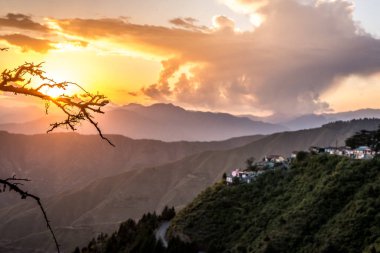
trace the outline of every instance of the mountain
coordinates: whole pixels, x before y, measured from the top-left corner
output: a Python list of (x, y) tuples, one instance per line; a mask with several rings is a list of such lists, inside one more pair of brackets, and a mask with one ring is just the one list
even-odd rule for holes
[(35, 106), (16, 107), (0, 106), (0, 124), (15, 123), (24, 123), (30, 121), (35, 120), (41, 117), (41, 116), (44, 112), (43, 110)]
[[(316, 128), (331, 122), (368, 118), (380, 118), (380, 109), (364, 109), (346, 112), (302, 115), (289, 120), (289, 115), (274, 115), (266, 117), (258, 117), (250, 115), (241, 115), (237, 116), (225, 113), (206, 112), (186, 110), (172, 104), (164, 104), (160, 103), (147, 106), (136, 104), (109, 107), (104, 115), (96, 115), (103, 132), (109, 134), (117, 134), (136, 139), (151, 139), (167, 141), (205, 141), (222, 140), (234, 137), (261, 134), (269, 134), (289, 130), (296, 130)], [(43, 110), (36, 107), (20, 107), (14, 108), (0, 107), (0, 130), (16, 133), (29, 134), (37, 134), (46, 133), (49, 124), (63, 119), (56, 110), (50, 110), (49, 115), (42, 116)], [(86, 123), (78, 128), (78, 132), (82, 134), (96, 134), (96, 130), (90, 125)], [(58, 129), (58, 131), (67, 132), (67, 129)]]
[[(116, 147), (111, 146), (97, 136), (85, 136), (74, 133), (59, 133), (27, 136), (19, 134), (10, 134), (6, 132), (0, 132), (0, 178), (7, 178), (14, 175), (20, 178), (28, 178), (37, 184), (31, 183), (31, 190), (42, 197), (47, 197), (73, 188), (77, 188), (96, 179), (114, 175), (131, 170), (137, 170), (145, 167), (154, 166), (176, 161), (190, 155), (210, 150), (220, 150), (234, 148), (262, 138), (264, 136), (252, 136), (235, 138), (219, 142), (166, 142), (151, 140), (136, 140), (121, 136), (110, 136)], [(0, 207), (5, 203), (0, 201)]]
[(289, 170), (280, 170), (269, 172), (258, 177), (257, 181), (249, 184), (230, 186), (220, 183), (207, 189), (196, 198), (174, 218), (169, 233), (180, 237), (185, 241), (190, 241), (201, 247), (202, 251), (211, 252), (255, 252), (259, 253), (270, 252), (295, 253), (304, 252), (342, 252), (351, 253), (362, 252), (367, 253), (380, 251), (380, 179), (380, 159), (365, 161), (354, 161), (343, 157), (324, 155), (314, 155), (302, 161), (296, 161)]
[[(240, 147), (224, 150), (208, 151), (192, 154), (182, 159), (165, 164), (136, 169), (110, 176), (96, 179), (87, 184), (44, 198), (48, 213), (64, 249), (68, 250), (88, 240), (100, 232), (111, 232), (116, 229), (119, 223), (129, 218), (138, 218), (146, 212), (160, 211), (166, 205), (180, 209), (193, 200), (200, 192), (221, 179), (223, 173), (230, 171), (235, 168), (244, 166), (246, 159), (252, 156), (259, 159), (268, 154), (280, 154), (287, 155), (296, 150), (304, 150), (314, 145), (326, 146), (343, 144), (345, 139), (361, 129), (375, 130), (380, 125), (380, 120), (357, 120), (349, 122), (340, 122), (329, 124), (317, 129), (278, 133), (263, 137)], [(4, 235), (0, 244), (4, 248), (2, 252), (15, 252), (18, 246), (29, 252), (36, 252), (40, 249), (52, 248), (51, 241), (41, 218), (40, 211), (33, 203), (24, 202), (0, 208), (0, 220), (6, 221), (0, 225), (0, 233)], [(99, 164), (108, 170), (112, 170), (112, 166)]]
[[(132, 104), (125, 106), (116, 108), (109, 111), (103, 115), (96, 115), (103, 132), (109, 134), (117, 134), (126, 136), (136, 139), (153, 139), (167, 141), (179, 141), (183, 140), (192, 141), (207, 141), (222, 140), (234, 137), (261, 134), (269, 134), (286, 130), (286, 128), (276, 125), (234, 116), (230, 114), (222, 113), (203, 112), (186, 110), (180, 107), (169, 104), (156, 104), (149, 106), (144, 106), (136, 104)], [(0, 129), (14, 133), (32, 134), (45, 133), (50, 123), (57, 121), (59, 119), (56, 114), (22, 123), (14, 123), (0, 124)], [(81, 134), (96, 134), (96, 130), (88, 124), (85, 124), (78, 129)]]
[(343, 112), (338, 113), (318, 114), (312, 114), (300, 116), (294, 119), (284, 122), (278, 123), (285, 126), (293, 130), (308, 129), (312, 128), (319, 127), (330, 122), (339, 121), (346, 121), (355, 119), (372, 118), (380, 118), (380, 109), (360, 109), (362, 110)]
[[(120, 224), (119, 229), (109, 236), (102, 234), (84, 245), (86, 252), (108, 253), (119, 252), (132, 253), (199, 252), (217, 253), (232, 252), (256, 252), (260, 253), (277, 252), (291, 253), (306, 252), (341, 252), (352, 253), (361, 252), (365, 253), (380, 252), (380, 230), (379, 224), (380, 206), (380, 159), (355, 161), (343, 157), (325, 155), (298, 156), (289, 169), (279, 169), (262, 174), (249, 184), (226, 185), (223, 180), (208, 188), (199, 195), (176, 216), (173, 209), (164, 208), (162, 215), (147, 213), (137, 222), (130, 219)], [(168, 248), (164, 248), (157, 238), (163, 239)]]

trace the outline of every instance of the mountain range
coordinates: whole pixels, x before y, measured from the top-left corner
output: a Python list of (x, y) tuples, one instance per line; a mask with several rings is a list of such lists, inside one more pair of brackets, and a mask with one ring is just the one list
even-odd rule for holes
[[(213, 143), (169, 143), (139, 140), (131, 140), (121, 136), (109, 136), (116, 144), (117, 148), (109, 147), (95, 136), (85, 136), (74, 134), (63, 134), (28, 136), (2, 133), (2, 150), (0, 154), (1, 167), (8, 166), (24, 168), (27, 173), (19, 175), (32, 177), (32, 190), (42, 194), (47, 189), (52, 192), (44, 193), (43, 201), (64, 250), (68, 251), (102, 232), (111, 232), (123, 221), (129, 218), (139, 218), (141, 214), (150, 211), (159, 211), (166, 205), (174, 206), (178, 209), (182, 208), (204, 189), (220, 179), (223, 173), (244, 165), (247, 158), (252, 157), (259, 159), (268, 154), (277, 154), (288, 155), (295, 150), (305, 150), (314, 145), (326, 146), (343, 144), (345, 139), (361, 129), (375, 130), (380, 125), (380, 120), (369, 119), (332, 123), (316, 129), (277, 133), (265, 136), (254, 136)], [(0, 209), (0, 220), (4, 221), (0, 226), (1, 237), (0, 245), (1, 252), (43, 252), (46, 248), (54, 249), (38, 208), (32, 201), (20, 201), (16, 203), (11, 202)], [(126, 148), (123, 143), (134, 141), (133, 147), (140, 145), (141, 148)], [(154, 156), (147, 162), (139, 164), (134, 159), (140, 157), (143, 162), (149, 156)], [(181, 145), (186, 146), (181, 153), (176, 153)], [(9, 169), (1, 173), (10, 173), (15, 172)], [(66, 182), (71, 187), (62, 187)], [(31, 140), (39, 144), (30, 145)], [(75, 151), (80, 148), (82, 155)], [(157, 145), (157, 149), (152, 148)]]
[(360, 110), (352, 111), (336, 113), (312, 114), (300, 116), (288, 121), (282, 122), (280, 124), (288, 128), (293, 130), (308, 129), (312, 128), (319, 127), (330, 122), (339, 121), (346, 121), (355, 119), (372, 118), (380, 118), (380, 109), (362, 109)]
[[(285, 115), (275, 115), (267, 117), (260, 117), (248, 115), (239, 116), (230, 114), (187, 110), (175, 105), (159, 103), (148, 106), (137, 104), (130, 104), (123, 106), (115, 106), (108, 108), (104, 115), (96, 115), (96, 119), (99, 123), (103, 132), (107, 134), (115, 134), (127, 136), (136, 139), (150, 139), (168, 141), (215, 141), (242, 136), (262, 134), (268, 134), (290, 130), (299, 130), (320, 127), (325, 124), (341, 120), (345, 121), (354, 119), (371, 118), (380, 118), (380, 109), (365, 109), (345, 112), (318, 114), (309, 114), (290, 118)], [(0, 130), (16, 133), (27, 134), (37, 134), (46, 133), (50, 124), (63, 119), (58, 112), (53, 110), (48, 115), (42, 116), (43, 109), (36, 107), (19, 107), (11, 108), (2, 106), (0, 110)], [(90, 125), (85, 124), (77, 128), (80, 134), (96, 134), (96, 130)], [(70, 131), (66, 129), (57, 129), (63, 132)]]
[[(287, 128), (274, 124), (257, 121), (253, 121), (247, 118), (234, 116), (230, 114), (222, 113), (203, 112), (186, 110), (180, 107), (169, 104), (156, 104), (149, 106), (144, 106), (137, 104), (130, 104), (125, 106), (113, 108), (103, 115), (97, 115), (96, 119), (99, 123), (103, 132), (107, 134), (118, 134), (130, 137), (136, 139), (151, 139), (167, 141), (208, 141), (223, 140), (235, 137), (260, 134), (268, 134), (287, 130)], [(37, 118), (23, 122), (12, 123), (4, 118), (5, 123), (0, 124), (0, 130), (2, 130), (14, 133), (33, 134), (45, 133), (50, 123), (62, 120), (57, 114), (53, 113), (42, 118)], [(78, 132), (84, 134), (96, 134), (96, 130), (91, 125), (85, 124), (78, 128)], [(23, 118), (22, 109), (21, 112), (15, 112), (14, 115), (19, 115)]]

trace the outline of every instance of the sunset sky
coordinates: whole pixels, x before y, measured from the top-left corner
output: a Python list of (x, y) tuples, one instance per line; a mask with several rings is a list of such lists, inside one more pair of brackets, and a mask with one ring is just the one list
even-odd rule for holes
[[(59, 81), (75, 81), (89, 90), (106, 94), (114, 104), (169, 102), (191, 109), (219, 111), (241, 114), (268, 115), (275, 113), (293, 115), (380, 107), (380, 35), (379, 0), (206, 0), (73, 0), (0, 0), (0, 47), (9, 47), (10, 51), (1, 53), (0, 66), (4, 68), (13, 68), (26, 61), (45, 62), (44, 68), (48, 75)], [(1, 99), (18, 105), (26, 99), (22, 97), (0, 95)]]

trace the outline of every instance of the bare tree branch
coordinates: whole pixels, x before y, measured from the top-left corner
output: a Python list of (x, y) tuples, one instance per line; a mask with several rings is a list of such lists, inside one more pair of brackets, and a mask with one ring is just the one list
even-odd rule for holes
[(27, 199), (25, 198), (29, 197), (35, 200), (40, 208), (48, 228), (54, 240), (56, 248), (58, 253), (60, 253), (60, 250), (59, 245), (57, 239), (48, 219), (46, 212), (41, 202), (40, 198), (23, 190), (18, 186), (23, 184), (19, 182), (23, 182), (31, 181), (27, 179), (23, 179), (12, 177), (13, 178), (1, 179), (0, 180), (0, 185), (4, 186), (0, 190), (0, 192), (3, 192), (7, 190), (7, 186), (9, 189), (9, 191), (14, 191), (20, 195), (22, 199)]
[[(94, 119), (92, 114), (95, 113), (103, 114), (102, 108), (110, 102), (104, 95), (98, 94), (93, 94), (87, 91), (81, 86), (72, 82), (57, 82), (52, 79), (47, 77), (42, 69), (42, 63), (37, 64), (25, 62), (24, 64), (12, 70), (5, 69), (1, 74), (0, 79), (0, 91), (36, 97), (45, 101), (45, 108), (47, 114), (50, 103), (54, 104), (67, 116), (65, 120), (51, 124), (47, 132), (50, 132), (59, 127), (65, 127), (74, 131), (76, 130), (76, 126), (83, 121), (87, 121), (95, 127), (100, 137), (105, 140), (111, 145), (114, 146), (112, 142), (107, 138), (103, 134), (97, 123)], [(14, 191), (20, 195), (22, 199), (31, 198), (35, 200), (40, 208), (48, 228), (53, 238), (58, 253), (61, 253), (57, 239), (51, 226), (44, 208), (39, 197), (21, 189), (23, 182), (28, 182), (28, 179), (19, 178), (11, 177), (13, 178), (0, 179), (0, 193), (7, 190)], [(63, 93), (57, 97), (51, 97), (44, 89), (60, 89)], [(71, 86), (80, 90), (81, 94), (67, 95), (65, 93)], [(0, 51), (8, 51), (8, 48), (0, 48)], [(34, 84), (37, 81), (39, 85)]]
[[(57, 82), (52, 79), (47, 77), (42, 69), (42, 63), (36, 64), (27, 62), (22, 65), (12, 70), (5, 69), (1, 74), (0, 85), (0, 91), (8, 92), (16, 94), (20, 94), (27, 95), (39, 98), (49, 103), (55, 104), (62, 112), (66, 114), (67, 118), (60, 122), (56, 122), (51, 124), (47, 132), (50, 132), (59, 127), (65, 127), (74, 131), (76, 130), (76, 126), (83, 121), (87, 121), (95, 127), (101, 138), (107, 141), (110, 145), (115, 146), (108, 138), (106, 138), (103, 134), (96, 121), (95, 123), (92, 113), (96, 113), (103, 114), (102, 108), (107, 105), (109, 101), (106, 96), (99, 94), (93, 94), (87, 91), (81, 86), (75, 83), (66, 81), (62, 82)], [(48, 96), (48, 93), (44, 92), (44, 89), (51, 89), (56, 88), (62, 90), (62, 94), (57, 97)], [(81, 94), (70, 95), (66, 95), (65, 92), (72, 87), (78, 88)], [(33, 81), (37, 81), (35, 80), (42, 82), (36, 87), (33, 86)]]

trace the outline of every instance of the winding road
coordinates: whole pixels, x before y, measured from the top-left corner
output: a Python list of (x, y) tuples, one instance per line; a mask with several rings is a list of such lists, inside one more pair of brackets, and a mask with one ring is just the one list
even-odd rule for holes
[(168, 245), (168, 243), (165, 237), (167, 231), (170, 225), (170, 222), (168, 221), (162, 223), (155, 233), (156, 240), (161, 240), (163, 244), (163, 245), (166, 249)]

